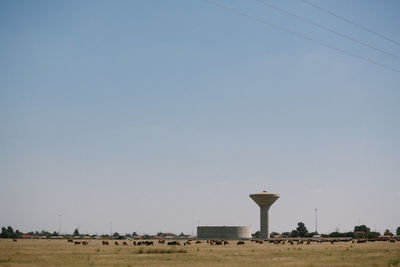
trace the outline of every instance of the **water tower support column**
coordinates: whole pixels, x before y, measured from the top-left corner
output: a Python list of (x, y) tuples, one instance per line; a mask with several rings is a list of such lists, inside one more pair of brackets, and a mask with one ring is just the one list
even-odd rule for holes
[(269, 207), (260, 207), (260, 228), (261, 238), (270, 238), (269, 223)]

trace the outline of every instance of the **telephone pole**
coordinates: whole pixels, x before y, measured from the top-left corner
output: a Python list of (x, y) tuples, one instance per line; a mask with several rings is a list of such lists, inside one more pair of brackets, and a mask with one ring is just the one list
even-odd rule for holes
[(59, 228), (58, 235), (61, 235), (61, 214), (58, 215), (59, 219)]
[(315, 209), (315, 233), (318, 233), (317, 228), (317, 209)]

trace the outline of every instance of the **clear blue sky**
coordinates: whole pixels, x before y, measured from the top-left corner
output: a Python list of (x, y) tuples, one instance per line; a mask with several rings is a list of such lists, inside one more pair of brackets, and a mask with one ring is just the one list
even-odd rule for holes
[[(280, 232), (294, 229), (298, 221), (303, 221), (310, 230), (314, 230), (314, 209), (318, 208), (319, 232), (331, 232), (337, 227), (346, 232), (361, 223), (380, 231), (400, 227), (400, 74), (335, 51), (232, 13), (201, 0), (175, 1), (0, 1), (0, 225), (11, 225), (21, 230), (58, 230), (58, 215), (62, 214), (62, 232), (72, 232), (75, 227), (86, 233), (108, 233), (112, 222), (112, 231), (148, 233), (163, 231), (191, 233), (199, 225), (251, 225), (255, 232), (259, 226), (259, 209), (247, 195), (264, 190), (280, 193), (281, 197), (271, 209), (271, 230)], [(399, 60), (324, 31), (254, 1), (222, 0), (224, 4), (356, 54), (400, 70)], [(343, 0), (339, 1), (312, 0), (317, 4), (400, 42), (400, 3), (396, 1)], [(273, 4), (380, 48), (400, 57), (400, 47), (323, 13), (299, 0), (284, 1), (270, 0)]]

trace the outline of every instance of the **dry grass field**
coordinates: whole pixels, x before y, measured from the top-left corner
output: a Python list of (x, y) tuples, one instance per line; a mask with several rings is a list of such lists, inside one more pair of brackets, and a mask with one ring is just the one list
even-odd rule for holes
[(317, 243), (297, 245), (284, 244), (276, 245), (267, 243), (259, 244), (248, 242), (242, 246), (237, 246), (234, 241), (225, 246), (212, 246), (206, 243), (187, 246), (178, 246), (174, 248), (170, 246), (159, 244), (149, 247), (135, 247), (130, 240), (127, 246), (116, 246), (112, 243), (108, 246), (103, 246), (100, 240), (91, 240), (87, 246), (75, 245), (64, 240), (19, 240), (15, 242), (5, 239), (0, 239), (0, 266), (24, 266), (28, 265), (39, 266), (165, 266), (273, 266), (398, 266), (400, 261), (400, 243), (378, 242), (357, 244), (347, 243), (337, 243), (333, 244), (327, 243)]

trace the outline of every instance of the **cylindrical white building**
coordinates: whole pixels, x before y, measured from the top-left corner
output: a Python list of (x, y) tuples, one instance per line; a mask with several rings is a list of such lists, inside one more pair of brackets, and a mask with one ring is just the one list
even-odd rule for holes
[(200, 239), (216, 239), (233, 240), (250, 239), (251, 237), (251, 227), (245, 226), (198, 226), (197, 229), (197, 238)]

